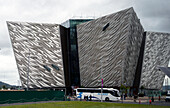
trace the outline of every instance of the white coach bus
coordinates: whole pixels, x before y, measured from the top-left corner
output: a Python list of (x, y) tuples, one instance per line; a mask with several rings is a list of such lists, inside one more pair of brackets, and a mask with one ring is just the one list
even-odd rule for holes
[[(81, 99), (90, 100), (91, 97), (91, 100), (101, 100), (101, 88), (78, 88), (76, 89), (75, 90), (77, 99)], [(103, 94), (102, 92), (103, 96), (102, 94), (102, 100), (109, 101), (119, 101), (120, 99), (120, 95), (118, 90), (117, 89), (107, 88), (103, 88)]]

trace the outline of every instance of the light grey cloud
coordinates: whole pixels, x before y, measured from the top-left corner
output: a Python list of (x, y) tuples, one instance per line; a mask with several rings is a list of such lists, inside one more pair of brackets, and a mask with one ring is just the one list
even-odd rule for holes
[(135, 9), (140, 18), (142, 23), (144, 26), (145, 30), (153, 31), (166, 32), (170, 32), (170, 6), (169, 8), (170, 1), (166, 0), (162, 1), (163, 0), (139, 0), (134, 3), (134, 5)]
[(170, 12), (170, 8), (169, 7), (170, 1), (166, 0), (162, 1), (163, 0), (148, 0), (150, 1), (146, 0), (138, 0), (140, 1), (136, 1), (135, 5), (137, 9), (143, 17), (169, 17), (168, 13)]
[(2, 47), (0, 52), (0, 56), (13, 56), (13, 50), (11, 46), (9, 47), (2, 48), (4, 47)]
[(2, 81), (6, 82), (10, 84), (17, 84), (16, 81), (19, 80), (19, 74), (17, 72), (17, 68), (16, 64), (15, 59), (13, 56), (5, 55), (1, 55), (1, 51), (0, 53), (0, 62), (1, 60), (0, 65), (0, 81)]
[(0, 46), (1, 50), (3, 48), (9, 48), (11, 46), (10, 43), (10, 39), (8, 35), (8, 34), (7, 30), (8, 32), (7, 28), (6, 23), (4, 23), (0, 21)]

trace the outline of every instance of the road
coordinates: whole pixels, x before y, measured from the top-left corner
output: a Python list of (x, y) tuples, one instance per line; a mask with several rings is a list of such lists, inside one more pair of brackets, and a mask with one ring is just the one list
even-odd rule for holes
[[(136, 100), (136, 102), (134, 102), (134, 100), (131, 98), (126, 98), (128, 99), (121, 101), (123, 100), (119, 101), (111, 101), (111, 103), (120, 103), (124, 104), (122, 103), (131, 104), (148, 104), (149, 105), (150, 104), (149, 101), (147, 98), (140, 98)], [(56, 102), (62, 102), (60, 101), (42, 101), (40, 102), (32, 102), (18, 103), (4, 104), (0, 104), (0, 106), (7, 106), (18, 105), (33, 104), (43, 103)], [(155, 99), (155, 101), (151, 103), (153, 105), (168, 106), (170, 106), (170, 102), (165, 102), (164, 98), (163, 97), (160, 101), (157, 99)], [(70, 99), (73, 101), (77, 101), (79, 100)], [(91, 101), (94, 102), (101, 102), (99, 101)], [(81, 100), (84, 101), (86, 100)]]

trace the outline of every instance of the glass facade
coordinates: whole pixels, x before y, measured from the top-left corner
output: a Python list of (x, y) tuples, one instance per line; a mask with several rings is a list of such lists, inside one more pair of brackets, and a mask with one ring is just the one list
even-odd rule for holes
[(61, 24), (63, 26), (67, 28), (69, 28), (70, 32), (69, 30), (68, 40), (68, 44), (69, 52), (68, 50), (69, 54), (68, 52), (69, 60), (69, 69), (71, 84), (71, 86), (80, 86), (80, 80), (79, 65), (78, 51), (77, 40), (77, 34), (76, 25), (92, 20), (93, 19), (70, 19), (65, 22)]

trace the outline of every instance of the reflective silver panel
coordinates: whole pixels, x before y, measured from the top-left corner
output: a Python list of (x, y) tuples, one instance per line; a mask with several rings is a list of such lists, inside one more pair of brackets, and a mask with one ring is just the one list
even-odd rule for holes
[(64, 87), (65, 85), (64, 77), (63, 64), (62, 56), (61, 43), (60, 36), (59, 25), (55, 24), (43, 24), (33, 23), (7, 22), (8, 27), (11, 40), (19, 72), (22, 85), (25, 89), (27, 86), (27, 81), (28, 83), (29, 88), (35, 88), (54, 87)]
[(170, 56), (170, 34), (168, 33), (149, 32), (148, 32), (146, 34), (145, 48), (144, 53), (143, 65), (141, 77), (141, 86), (144, 86), (145, 88), (152, 89), (161, 89), (163, 84), (165, 74), (161, 71), (160, 72), (159, 67), (167, 67), (169, 62)]
[(170, 79), (170, 67), (159, 67), (160, 70), (166, 74), (164, 75), (167, 75)]
[(89, 22), (78, 25), (77, 28), (79, 57), (80, 73), (81, 85), (85, 87), (97, 87), (101, 86), (101, 71), (104, 81), (104, 86), (108, 87), (119, 86), (122, 84), (120, 83), (126, 83), (127, 86), (132, 86), (135, 74), (136, 67), (138, 59), (141, 43), (143, 35), (143, 29), (138, 18), (137, 18), (136, 14), (133, 9), (134, 8), (130, 8), (125, 10), (93, 20)]

